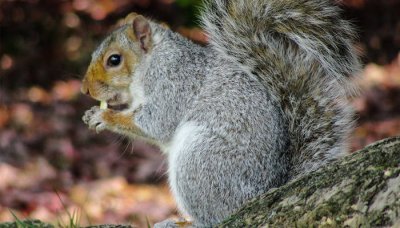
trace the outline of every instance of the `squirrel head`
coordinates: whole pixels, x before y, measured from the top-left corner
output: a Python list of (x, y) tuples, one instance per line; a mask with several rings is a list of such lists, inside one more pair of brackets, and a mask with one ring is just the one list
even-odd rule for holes
[(92, 60), (84, 77), (82, 83), (81, 92), (90, 96), (97, 100), (104, 101), (112, 105), (128, 104), (132, 99), (129, 94), (129, 87), (136, 68), (143, 58), (151, 51), (152, 45), (150, 22), (144, 17), (135, 13), (130, 13), (123, 21), (118, 23), (120, 27), (109, 35), (101, 44), (92, 55)]

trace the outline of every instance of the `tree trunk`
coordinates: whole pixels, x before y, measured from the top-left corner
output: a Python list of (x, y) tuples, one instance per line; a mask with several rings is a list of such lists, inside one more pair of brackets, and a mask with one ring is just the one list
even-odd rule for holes
[(222, 223), (219, 227), (254, 227), (258, 226), (269, 227), (373, 227), (389, 226), (400, 227), (400, 136), (383, 140), (370, 145), (363, 149), (317, 171), (292, 181), (278, 189), (273, 189), (249, 202), (240, 210)]

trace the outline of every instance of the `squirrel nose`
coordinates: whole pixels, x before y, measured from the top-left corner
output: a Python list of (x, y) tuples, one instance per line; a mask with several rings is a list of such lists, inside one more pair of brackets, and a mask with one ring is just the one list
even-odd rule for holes
[(81, 87), (81, 92), (86, 95), (89, 95), (90, 94), (89, 91), (88, 87), (86, 85), (86, 80), (84, 80)]

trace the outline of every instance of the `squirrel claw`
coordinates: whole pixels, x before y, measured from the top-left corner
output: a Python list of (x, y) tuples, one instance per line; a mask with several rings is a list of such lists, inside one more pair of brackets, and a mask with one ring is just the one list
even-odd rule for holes
[(98, 123), (95, 127), (95, 129), (96, 133), (100, 133), (102, 131), (106, 129), (106, 127), (104, 123)]
[(88, 125), (89, 129), (94, 130), (98, 133), (106, 129), (106, 125), (103, 120), (102, 118), (102, 114), (104, 110), (100, 109), (101, 108), (97, 106), (93, 106), (90, 110), (87, 110), (82, 118), (83, 122)]

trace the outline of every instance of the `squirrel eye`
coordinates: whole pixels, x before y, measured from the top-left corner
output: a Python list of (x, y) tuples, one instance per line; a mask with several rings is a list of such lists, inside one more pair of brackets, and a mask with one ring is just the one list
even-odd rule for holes
[(107, 61), (107, 66), (114, 67), (118, 66), (121, 62), (121, 55), (115, 54), (114, 54), (110, 56)]

